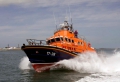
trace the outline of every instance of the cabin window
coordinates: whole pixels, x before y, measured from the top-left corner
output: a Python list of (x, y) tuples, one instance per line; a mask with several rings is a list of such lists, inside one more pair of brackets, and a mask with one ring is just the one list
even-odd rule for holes
[(78, 46), (79, 45), (82, 43), (78, 42)]
[(84, 45), (82, 41), (81, 43), (82, 47)]
[(60, 38), (56, 38), (56, 41), (60, 41)]
[(55, 42), (55, 39), (51, 39), (51, 42)]
[(65, 38), (66, 41), (69, 41), (67, 40), (69, 39)]
[(72, 40), (72, 43), (74, 43), (74, 40)]
[(81, 44), (82, 46), (82, 41)]
[(50, 40), (48, 40), (47, 43), (48, 45), (50, 42)]
[(69, 41), (70, 42), (71, 42), (70, 38)]

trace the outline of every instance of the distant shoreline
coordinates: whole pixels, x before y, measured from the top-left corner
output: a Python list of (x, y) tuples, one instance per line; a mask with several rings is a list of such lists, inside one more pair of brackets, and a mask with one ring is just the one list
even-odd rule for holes
[(12, 50), (21, 50), (21, 48), (10, 49), (8, 48), (0, 48), (0, 51)]

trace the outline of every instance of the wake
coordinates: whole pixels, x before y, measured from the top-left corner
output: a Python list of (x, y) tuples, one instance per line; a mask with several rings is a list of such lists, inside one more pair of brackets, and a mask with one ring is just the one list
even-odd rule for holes
[[(100, 54), (87, 52), (86, 53), (80, 54), (76, 57), (72, 59), (67, 60), (63, 60), (59, 62), (54, 65), (53, 64), (53, 69), (54, 71), (54, 66), (59, 65), (58, 69), (60, 68), (64, 69), (63, 68), (65, 69), (72, 70), (82, 73), (109, 73), (116, 72), (120, 72), (120, 52), (115, 52), (115, 53), (111, 55), (107, 55), (104, 53), (105, 54), (101, 53), (103, 54), (99, 53)], [(22, 70), (29, 69), (33, 69), (30, 63), (28, 58), (26, 56), (22, 58), (20, 62), (19, 67)]]
[(68, 69), (76, 71), (82, 73), (99, 73), (97, 72), (105, 73), (120, 72), (120, 64), (119, 66), (120, 62), (120, 52), (116, 52), (113, 54), (109, 56), (105, 54), (100, 54), (87, 52), (83, 54), (78, 54), (80, 55), (72, 59), (67, 60), (63, 60), (57, 63), (58, 64), (62, 65), (63, 67)]
[[(73, 70), (81, 73), (91, 73), (91, 75), (81, 78), (79, 78), (81, 79), (75, 82), (120, 82), (120, 64), (119, 66), (120, 62), (120, 51), (116, 51), (112, 54), (102, 53), (92, 53), (88, 52), (81, 54), (80, 54), (76, 57), (72, 59), (67, 60), (63, 60), (59, 62), (54, 65), (52, 70), (57, 70), (57, 69), (59, 70), (60, 68), (69, 70)], [(21, 70), (30, 69), (28, 70), (34, 69), (31, 66), (31, 65), (27, 57), (23, 57), (20, 62), (19, 67)], [(59, 65), (59, 67), (57, 68), (54, 66)]]

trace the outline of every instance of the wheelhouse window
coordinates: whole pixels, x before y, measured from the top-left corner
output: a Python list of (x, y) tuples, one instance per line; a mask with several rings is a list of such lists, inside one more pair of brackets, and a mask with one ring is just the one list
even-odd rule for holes
[(66, 41), (69, 41), (67, 40), (69, 39), (65, 38)]
[(50, 44), (50, 40), (49, 41), (48, 39), (47, 44)]
[(60, 41), (60, 38), (56, 38), (56, 41)]
[[(62, 37), (56, 37), (58, 38), (54, 38), (47, 41), (47, 44), (49, 44), (53, 42), (62, 41), (65, 39)], [(65, 40), (68, 41), (67, 37)]]
[(74, 40), (72, 40), (72, 43), (74, 43)]
[(82, 47), (84, 44), (82, 41), (81, 43)]
[(78, 41), (78, 45), (81, 45), (80, 41), (79, 43)]
[(55, 42), (55, 39), (51, 39), (51, 42)]
[(71, 41), (71, 39), (67, 39), (69, 40), (70, 43)]

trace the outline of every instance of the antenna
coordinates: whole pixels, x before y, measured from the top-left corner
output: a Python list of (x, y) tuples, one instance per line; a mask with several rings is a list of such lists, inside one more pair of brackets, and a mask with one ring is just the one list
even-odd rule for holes
[(55, 20), (56, 30), (57, 28), (56, 19), (53, 11), (54, 22)]
[(71, 25), (72, 23), (73, 25), (72, 20), (70, 8), (70, 5), (68, 5), (69, 9), (70, 17), (71, 21)]
[(69, 21), (68, 12), (66, 9), (66, 14), (65, 21)]
[(74, 32), (72, 20), (71, 12), (70, 9), (71, 11), (70, 6), (68, 3), (69, 11), (70, 15), (71, 27), (72, 32)]
[(59, 18), (59, 25), (61, 21), (60, 20), (60, 16), (58, 16)]

